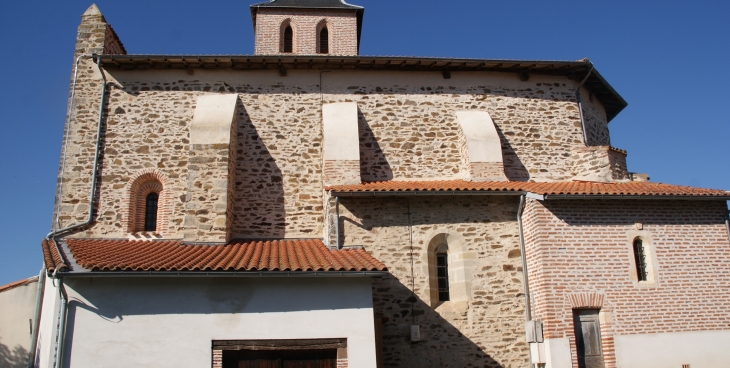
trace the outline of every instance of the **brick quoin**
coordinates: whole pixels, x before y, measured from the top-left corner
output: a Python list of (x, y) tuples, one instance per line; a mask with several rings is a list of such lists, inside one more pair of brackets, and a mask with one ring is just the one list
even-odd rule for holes
[[(524, 216), (526, 251), (535, 320), (543, 320), (545, 339), (569, 337), (574, 367), (578, 367), (573, 328), (573, 309), (585, 308), (598, 309), (612, 317), (600, 323), (606, 368), (617, 367), (613, 343), (615, 335), (721, 330), (726, 330), (730, 324), (730, 295), (726, 292), (730, 284), (730, 248), (723, 218), (726, 208), (725, 201), (575, 200), (528, 200)], [(636, 231), (637, 223), (651, 238), (651, 245), (656, 255), (657, 280), (654, 286), (640, 287), (630, 278), (632, 233)]]

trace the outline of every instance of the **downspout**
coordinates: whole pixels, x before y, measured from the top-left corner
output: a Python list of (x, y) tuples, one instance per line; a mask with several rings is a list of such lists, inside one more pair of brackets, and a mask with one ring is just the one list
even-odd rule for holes
[(580, 83), (576, 89), (575, 93), (579, 111), (582, 129), (583, 133), (584, 145), (588, 146), (586, 129), (585, 122), (585, 118), (583, 110), (582, 98), (581, 97), (580, 90), (583, 86), (592, 73), (594, 69), (594, 65), (587, 59), (584, 60), (590, 65), (590, 69), (588, 73), (585, 77)]
[[(93, 54), (103, 82), (102, 85), (97, 132), (97, 137), (92, 175), (91, 176), (91, 186), (89, 198), (89, 205), (87, 218), (84, 222), (77, 224), (58, 230), (51, 231), (46, 237), (46, 239), (51, 239), (51, 238), (78, 228), (86, 226), (91, 223), (93, 216), (93, 210), (96, 188), (96, 184), (99, 160), (99, 153), (102, 139), (101, 134), (103, 120), (104, 102), (106, 98), (107, 82), (104, 71), (101, 67), (101, 59), (97, 56)], [(58, 201), (60, 202), (61, 198), (59, 197)]]
[(730, 210), (728, 210), (726, 214), (726, 217), (725, 222), (728, 235), (729, 242), (730, 240)]
[(526, 321), (531, 321), (532, 319), (529, 292), (529, 287), (527, 265), (525, 251), (524, 237), (523, 230), (523, 226), (521, 218), (525, 205), (526, 197), (524, 194), (520, 196), (520, 201), (518, 209), (517, 216), (518, 229), (523, 275), (524, 275), (523, 290), (525, 296), (526, 316)]
[(32, 368), (34, 365), (36, 357), (37, 341), (37, 337), (39, 330), (39, 323), (41, 315), (45, 284), (45, 264), (44, 262), (38, 276), (38, 286), (37, 290), (34, 316), (33, 321), (32, 330), (29, 353), (29, 357), (28, 368)]
[(340, 238), (340, 225), (339, 204), (339, 197), (335, 195), (335, 224), (336, 240), (335, 245), (336, 243), (336, 249), (339, 250), (341, 249)]
[(63, 363), (64, 339), (66, 323), (68, 297), (65, 291), (62, 277), (58, 277), (59, 282), (58, 286), (60, 302), (60, 312), (59, 321), (56, 334), (57, 338), (56, 357), (54, 368), (61, 368)]

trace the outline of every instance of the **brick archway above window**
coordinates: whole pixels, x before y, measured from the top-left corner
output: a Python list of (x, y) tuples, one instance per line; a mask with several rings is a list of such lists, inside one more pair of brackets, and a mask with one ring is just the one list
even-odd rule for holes
[(606, 295), (592, 292), (585, 292), (583, 293), (577, 293), (568, 295), (569, 300), (572, 308), (575, 309), (601, 309), (604, 304), (604, 296)]
[(127, 185), (125, 195), (126, 202), (123, 214), (124, 219), (128, 233), (144, 232), (146, 198), (151, 193), (155, 193), (159, 194), (157, 216), (157, 228), (155, 233), (165, 235), (168, 231), (168, 222), (171, 212), (170, 190), (166, 190), (169, 181), (166, 175), (156, 169), (146, 169), (137, 173), (134, 177)]

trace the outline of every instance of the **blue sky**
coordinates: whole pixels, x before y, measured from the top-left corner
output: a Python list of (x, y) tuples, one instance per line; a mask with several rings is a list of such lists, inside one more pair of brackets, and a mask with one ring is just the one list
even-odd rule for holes
[[(730, 46), (730, 1), (541, 1), (531, 0), (515, 1), (351, 0), (366, 8), (360, 54), (512, 59), (567, 60), (590, 58), (604, 77), (630, 104), (610, 125), (612, 145), (627, 150), (629, 170), (650, 174), (652, 181), (730, 190), (730, 165), (728, 161), (728, 138), (730, 134)], [(40, 240), (49, 231), (76, 32), (80, 16), (92, 2), (75, 0), (53, 1), (5, 1), (0, 18), (0, 70), (3, 84), (0, 88), (0, 127), (3, 139), (0, 149), (0, 171), (4, 177), (0, 182), (0, 285), (36, 274), (41, 266)], [(131, 54), (248, 54), (253, 52), (253, 34), (248, 6), (257, 1), (101, 0), (96, 2)]]

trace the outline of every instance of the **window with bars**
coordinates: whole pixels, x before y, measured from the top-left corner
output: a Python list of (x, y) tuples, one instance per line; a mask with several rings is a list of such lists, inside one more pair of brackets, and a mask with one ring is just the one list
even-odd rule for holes
[(147, 195), (146, 199), (145, 214), (144, 231), (156, 231), (157, 227), (157, 214), (159, 194), (153, 192)]
[(328, 54), (329, 52), (329, 35), (327, 27), (323, 27), (320, 32), (319, 37), (319, 53), (324, 54)]
[(285, 53), (292, 53), (293, 51), (293, 31), (291, 26), (287, 25), (284, 31), (283, 39), (283, 48), (282, 52)]
[(448, 268), (448, 261), (447, 254), (443, 253), (436, 254), (437, 268), (437, 273), (438, 291), (439, 301), (450, 301), (449, 291)]
[(646, 254), (643, 242), (640, 238), (636, 238), (633, 243), (633, 247), (637, 278), (638, 281), (647, 281), (647, 273)]

